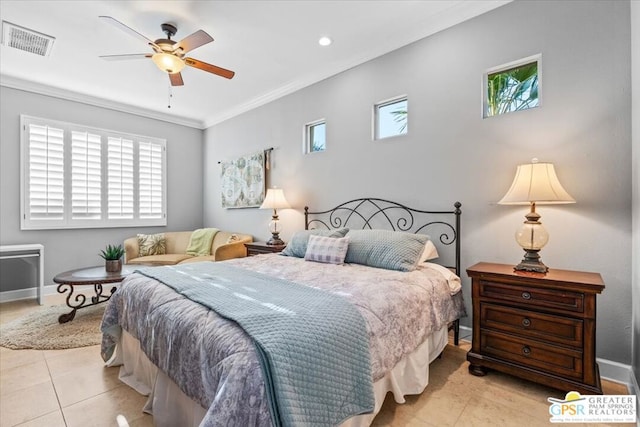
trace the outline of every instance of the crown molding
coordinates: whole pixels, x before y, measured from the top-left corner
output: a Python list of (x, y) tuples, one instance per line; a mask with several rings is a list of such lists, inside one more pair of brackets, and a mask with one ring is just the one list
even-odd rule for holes
[(452, 6), (424, 20), (423, 25), (421, 29), (400, 37), (389, 38), (386, 43), (378, 45), (373, 49), (362, 52), (362, 54), (344, 61), (335, 65), (328, 70), (310, 75), (306, 78), (292, 81), (285, 85), (263, 95), (259, 96), (228, 110), (223, 113), (205, 118), (203, 127), (207, 128), (264, 105), (309, 86), (408, 45), (470, 19), (512, 2), (514, 0), (500, 0), (476, 2), (463, 0), (452, 4)]
[(0, 77), (0, 86), (21, 90), (38, 94), (86, 104), (99, 107), (171, 123), (202, 130), (205, 127), (202, 121), (175, 116), (125, 104), (71, 91), (2, 74)]

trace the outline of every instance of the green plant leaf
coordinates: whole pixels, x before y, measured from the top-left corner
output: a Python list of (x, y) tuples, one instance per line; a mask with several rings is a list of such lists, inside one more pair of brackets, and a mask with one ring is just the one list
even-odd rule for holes
[(485, 114), (491, 116), (531, 108), (537, 106), (538, 102), (538, 72), (537, 61), (532, 63), (488, 75), (487, 78), (487, 104)]
[(125, 251), (121, 245), (114, 245), (108, 244), (105, 249), (101, 250), (100, 256), (106, 260), (119, 260), (123, 256)]

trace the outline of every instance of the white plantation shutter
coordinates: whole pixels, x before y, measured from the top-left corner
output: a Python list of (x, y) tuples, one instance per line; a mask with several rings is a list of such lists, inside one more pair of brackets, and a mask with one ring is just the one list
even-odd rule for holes
[(141, 218), (162, 218), (164, 213), (163, 204), (163, 147), (161, 144), (141, 141), (139, 144), (139, 210)]
[(28, 135), (29, 147), (27, 164), (28, 170), (29, 193), (28, 202), (28, 217), (32, 220), (60, 220), (64, 218), (64, 130), (44, 125), (28, 124)]
[(101, 219), (101, 139), (100, 135), (86, 132), (71, 131), (71, 151), (72, 177), (71, 181), (72, 215), (72, 219), (90, 219), (97, 220)]
[(27, 230), (58, 228), (84, 228), (142, 226), (162, 226), (167, 224), (166, 211), (166, 140), (127, 134), (51, 120), (21, 115), (21, 228)]
[(107, 146), (107, 171), (108, 201), (108, 219), (132, 219), (134, 216), (134, 158), (133, 141), (122, 138), (109, 136)]

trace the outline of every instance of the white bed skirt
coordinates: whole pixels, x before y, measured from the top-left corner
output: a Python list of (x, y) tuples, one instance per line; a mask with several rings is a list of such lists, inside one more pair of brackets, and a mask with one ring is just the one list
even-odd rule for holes
[[(120, 380), (148, 398), (143, 410), (153, 416), (155, 425), (159, 427), (172, 426), (197, 427), (206, 414), (206, 410), (183, 393), (177, 385), (151, 362), (142, 351), (137, 340), (124, 330), (113, 357), (107, 362), (107, 366), (121, 366), (119, 376)], [(413, 352), (400, 360), (393, 369), (382, 378), (374, 383), (375, 405), (374, 413), (353, 417), (342, 423), (340, 427), (360, 427), (369, 426), (380, 409), (388, 392), (392, 392), (397, 403), (405, 403), (404, 395), (421, 394), (427, 385), (429, 378), (429, 364), (443, 351), (448, 341), (447, 326), (433, 334)]]

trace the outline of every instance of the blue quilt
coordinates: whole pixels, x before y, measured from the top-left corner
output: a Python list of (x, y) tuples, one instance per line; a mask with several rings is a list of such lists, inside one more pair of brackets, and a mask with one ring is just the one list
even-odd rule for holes
[(337, 425), (353, 415), (372, 412), (374, 405), (368, 336), (363, 316), (346, 299), (328, 292), (221, 263), (194, 263), (194, 264), (138, 269), (140, 273), (160, 281), (186, 297), (211, 309), (241, 326), (254, 341), (261, 364), (273, 424), (277, 426), (312, 425)]

